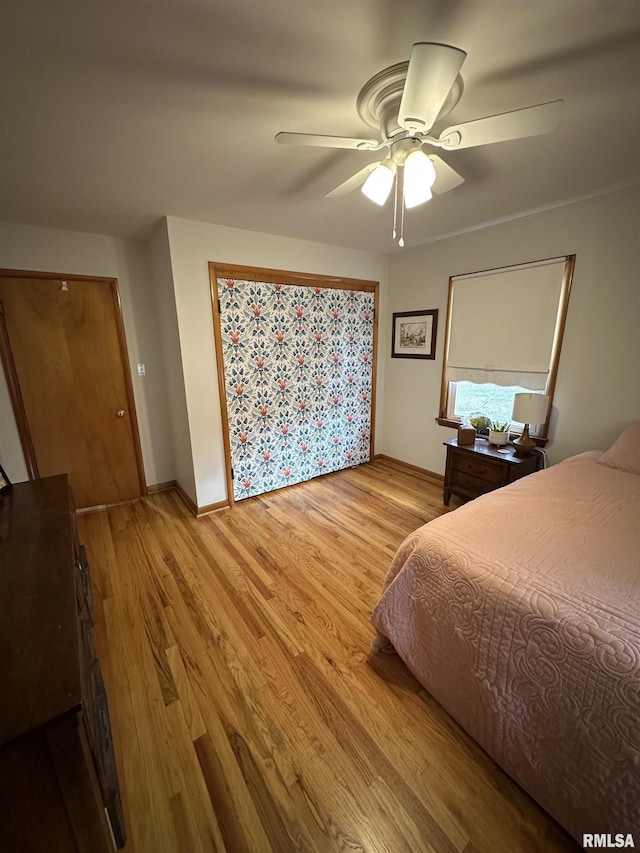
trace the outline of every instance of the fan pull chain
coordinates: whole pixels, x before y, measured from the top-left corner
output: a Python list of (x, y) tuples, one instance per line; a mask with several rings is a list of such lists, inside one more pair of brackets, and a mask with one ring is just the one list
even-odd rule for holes
[(398, 180), (396, 175), (396, 179), (394, 182), (394, 205), (393, 218), (392, 239), (395, 240), (397, 232), (396, 230), (397, 216), (398, 192)]
[(404, 166), (398, 166), (396, 185), (396, 208), (399, 208), (400, 216), (400, 230), (398, 244), (400, 247), (404, 247), (404, 215), (405, 211), (404, 198)]

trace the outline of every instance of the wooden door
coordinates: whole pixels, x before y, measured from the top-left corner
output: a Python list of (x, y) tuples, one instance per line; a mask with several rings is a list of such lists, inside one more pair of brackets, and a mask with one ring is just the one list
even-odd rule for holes
[(42, 477), (62, 473), (68, 474), (77, 507), (87, 507), (129, 500), (140, 496), (143, 479), (138, 437), (116, 282), (105, 279), (52, 278), (3, 275), (0, 279), (0, 300), (5, 328), (3, 358), (29, 469), (32, 474)]

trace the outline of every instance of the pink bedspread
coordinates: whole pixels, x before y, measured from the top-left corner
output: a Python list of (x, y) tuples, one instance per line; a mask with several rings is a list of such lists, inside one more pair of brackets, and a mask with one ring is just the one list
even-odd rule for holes
[(640, 833), (640, 476), (597, 465), (599, 453), (592, 450), (478, 499), (422, 527), (404, 540), (392, 563), (372, 619), (379, 633), (373, 649), (390, 641), (415, 676), (472, 737), (526, 790), (579, 841), (583, 833)]

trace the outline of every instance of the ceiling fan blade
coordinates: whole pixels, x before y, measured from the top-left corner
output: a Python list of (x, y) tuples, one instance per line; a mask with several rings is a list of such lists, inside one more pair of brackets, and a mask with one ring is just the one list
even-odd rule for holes
[(398, 122), (404, 128), (411, 131), (428, 132), (433, 125), (467, 55), (465, 51), (448, 45), (433, 43), (416, 43), (412, 47), (404, 89), (399, 109)]
[(282, 144), (288, 144), (346, 149), (369, 150), (374, 150), (381, 146), (376, 139), (364, 139), (302, 133), (288, 132), (279, 132), (275, 137), (276, 142)]
[(364, 184), (369, 175), (382, 161), (377, 161), (367, 165), (342, 183), (324, 195), (328, 198), (346, 195), (354, 190)]
[(440, 135), (438, 142), (444, 149), (459, 149), (549, 133), (556, 128), (562, 115), (564, 101), (558, 100), (551, 102), (484, 118), (447, 128)]
[(436, 178), (431, 190), (438, 195), (453, 189), (464, 182), (464, 178), (443, 160), (438, 155), (430, 154), (430, 158), (433, 163), (436, 174)]

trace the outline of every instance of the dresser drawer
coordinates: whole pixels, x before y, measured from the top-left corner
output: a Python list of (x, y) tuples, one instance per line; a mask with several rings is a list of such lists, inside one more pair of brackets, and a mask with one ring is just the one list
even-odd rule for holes
[(496, 484), (480, 478), (458, 471), (454, 471), (450, 486), (451, 489), (459, 489), (469, 496), (478, 496), (494, 490), (496, 488)]
[(79, 614), (89, 619), (91, 625), (94, 625), (93, 604), (90, 574), (88, 560), (84, 546), (80, 545), (78, 548), (77, 556), (74, 561), (76, 584), (76, 595)]
[(467, 474), (484, 481), (494, 486), (501, 485), (505, 482), (505, 469), (501, 466), (477, 456), (471, 456), (461, 452), (453, 454), (453, 467), (456, 474)]
[(116, 768), (114, 749), (111, 730), (107, 697), (98, 661), (96, 660), (92, 673), (94, 688), (94, 702), (90, 711), (93, 719), (87, 719), (92, 740), (92, 750), (106, 813), (117, 848), (124, 846), (125, 840), (125, 829)]
[(81, 614), (78, 618), (78, 628), (81, 674), (83, 678), (90, 669), (93, 663), (97, 658), (93, 642), (93, 629), (91, 623), (86, 615)]

